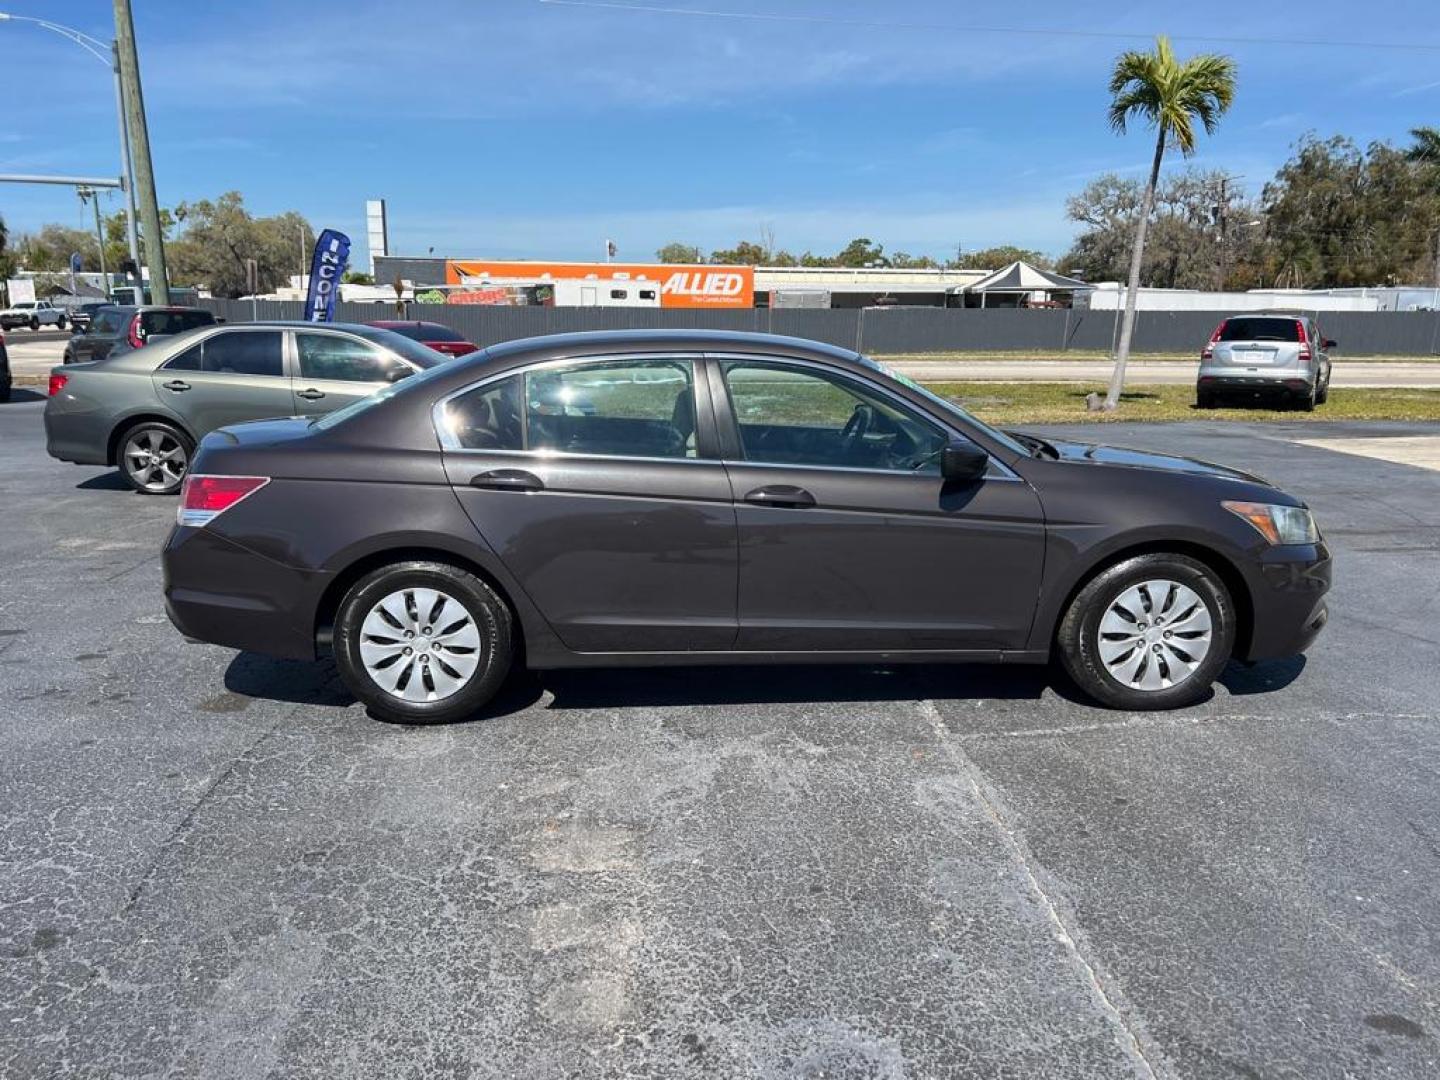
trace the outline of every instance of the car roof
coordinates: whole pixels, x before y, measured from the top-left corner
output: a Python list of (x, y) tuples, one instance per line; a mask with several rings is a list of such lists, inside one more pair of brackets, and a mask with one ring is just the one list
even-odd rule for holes
[(815, 356), (854, 362), (858, 357), (856, 351), (811, 340), (787, 336), (754, 332), (696, 329), (629, 329), (621, 330), (584, 331), (522, 338), (491, 346), (482, 351), (491, 367), (499, 361), (541, 353), (552, 353), (558, 356), (631, 349), (650, 351), (669, 348), (686, 351), (721, 351), (754, 352), (777, 351), (794, 356)]

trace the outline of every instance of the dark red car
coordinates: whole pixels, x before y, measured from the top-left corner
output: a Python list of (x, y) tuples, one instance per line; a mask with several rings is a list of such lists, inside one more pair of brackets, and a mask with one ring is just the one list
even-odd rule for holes
[(442, 324), (426, 321), (378, 320), (369, 322), (368, 325), (389, 330), (421, 343), (437, 351), (454, 356), (460, 356), (476, 351), (478, 347), (468, 341), (456, 331)]

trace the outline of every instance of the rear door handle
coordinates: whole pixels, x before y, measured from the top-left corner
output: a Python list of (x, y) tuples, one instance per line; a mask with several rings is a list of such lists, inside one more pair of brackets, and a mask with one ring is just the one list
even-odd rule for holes
[(309, 400), (318, 400), (325, 396), (324, 392), (313, 388), (297, 391), (296, 396)]
[(543, 491), (544, 485), (539, 477), (527, 471), (518, 469), (497, 469), (478, 474), (471, 478), (470, 485), (477, 488), (496, 490), (519, 491)]
[(174, 379), (162, 384), (165, 389), (175, 392), (184, 392), (191, 388), (189, 383), (178, 379)]
[(743, 497), (745, 502), (757, 505), (786, 508), (809, 508), (817, 505), (813, 495), (805, 489), (790, 485), (768, 485), (752, 490)]

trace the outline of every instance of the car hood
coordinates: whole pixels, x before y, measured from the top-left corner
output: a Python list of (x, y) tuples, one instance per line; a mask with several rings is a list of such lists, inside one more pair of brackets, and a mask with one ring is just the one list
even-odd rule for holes
[(1226, 466), (1182, 456), (1105, 445), (1047, 439), (1063, 462), (1114, 467), (1143, 469), (1238, 480), (1274, 487), (1268, 481), (1252, 474)]

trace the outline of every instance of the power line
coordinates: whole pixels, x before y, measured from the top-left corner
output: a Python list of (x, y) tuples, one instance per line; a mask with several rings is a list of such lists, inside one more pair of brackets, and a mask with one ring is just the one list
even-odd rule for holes
[[(544, 5), (672, 16), (777, 23), (834, 25), (854, 28), (1000, 35), (1045, 36), (1091, 39), (1153, 41), (1156, 35), (1131, 32), (1078, 29), (883, 21), (820, 15), (687, 8), (645, 3), (624, 3), (617, 0), (535, 0)], [(1358, 49), (1440, 52), (1440, 43), (1388, 42), (1285, 38), (1227, 37), (1177, 33), (1172, 39), (1209, 44)]]

